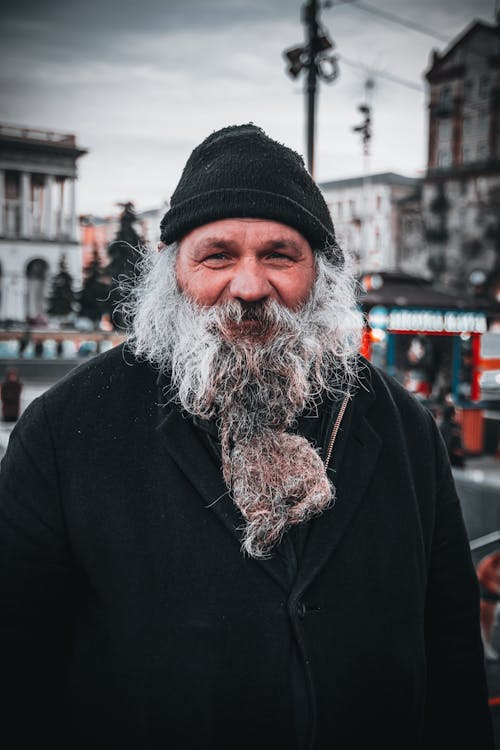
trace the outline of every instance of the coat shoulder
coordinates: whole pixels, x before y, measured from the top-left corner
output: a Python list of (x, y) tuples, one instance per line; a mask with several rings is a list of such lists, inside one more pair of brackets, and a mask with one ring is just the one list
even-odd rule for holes
[(150, 404), (155, 401), (157, 390), (157, 373), (145, 363), (137, 361), (124, 345), (122, 344), (76, 367), (36, 399), (27, 408), (26, 412), (42, 408), (56, 425), (58, 419), (92, 422), (98, 423), (108, 413), (118, 412), (125, 413), (135, 408), (146, 399)]
[(127, 381), (139, 378), (155, 380), (155, 374), (146, 364), (137, 361), (123, 343), (122, 344), (94, 357), (88, 361), (77, 366), (58, 381), (44, 393), (48, 404), (60, 398), (65, 398), (76, 391), (88, 392), (112, 384), (116, 386), (120, 384), (126, 387)]
[(385, 409), (389, 408), (398, 412), (404, 421), (409, 420), (411, 424), (416, 421), (422, 423), (433, 424), (433, 418), (429, 409), (392, 376), (362, 357), (361, 360), (361, 388), (367, 388), (372, 390), (375, 409)]

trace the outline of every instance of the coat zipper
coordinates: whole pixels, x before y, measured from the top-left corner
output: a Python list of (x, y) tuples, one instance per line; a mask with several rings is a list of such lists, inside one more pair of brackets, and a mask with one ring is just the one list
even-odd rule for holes
[(349, 401), (350, 397), (348, 394), (344, 399), (342, 403), (338, 414), (333, 427), (328, 446), (324, 462), (325, 469), (327, 469), (330, 461), (333, 449), (341, 423)]

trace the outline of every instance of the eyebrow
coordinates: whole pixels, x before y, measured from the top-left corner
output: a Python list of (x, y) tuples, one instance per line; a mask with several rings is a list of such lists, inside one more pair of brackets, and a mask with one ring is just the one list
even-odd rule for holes
[[(209, 236), (201, 241), (199, 245), (196, 248), (195, 252), (203, 252), (210, 249), (225, 250), (231, 250), (238, 246), (238, 242), (230, 239), (226, 239), (216, 236)], [(286, 248), (290, 248), (294, 250), (299, 254), (302, 250), (300, 246), (294, 239), (288, 238), (278, 238), (278, 239), (266, 241), (262, 246), (265, 250), (278, 250)]]
[(286, 248), (290, 248), (294, 250), (298, 253), (300, 253), (302, 249), (298, 243), (294, 239), (282, 238), (284, 239), (273, 240), (265, 244), (265, 248), (272, 250), (277, 250)]
[(211, 237), (209, 236), (201, 241), (195, 248), (195, 252), (203, 252), (210, 249), (227, 250), (234, 248), (238, 244), (234, 241), (230, 240), (226, 240), (216, 236)]

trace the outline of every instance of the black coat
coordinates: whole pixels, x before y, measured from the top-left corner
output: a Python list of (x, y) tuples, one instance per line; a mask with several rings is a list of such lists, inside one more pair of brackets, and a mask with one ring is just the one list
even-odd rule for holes
[[(347, 411), (329, 471), (338, 493), (336, 504), (311, 523), (295, 583), (287, 585), (277, 556), (261, 563), (241, 555), (238, 529), (242, 522), (199, 430), (175, 408), (159, 406), (156, 374), (117, 348), (82, 365), (27, 408), (13, 432), (0, 475), (1, 624), (3, 685), (8, 689), (9, 709), (0, 726), (15, 728), (19, 744), (33, 734), (41, 746), (73, 748), (145, 748), (294, 750), (296, 743), (293, 693), (304, 687), (308, 695), (309, 749), (475, 748), (492, 748), (478, 610), (478, 591), (462, 517), (445, 451), (431, 415), (396, 383), (366, 364), (363, 384)], [(302, 685), (292, 685), (290, 664), (298, 653)]]

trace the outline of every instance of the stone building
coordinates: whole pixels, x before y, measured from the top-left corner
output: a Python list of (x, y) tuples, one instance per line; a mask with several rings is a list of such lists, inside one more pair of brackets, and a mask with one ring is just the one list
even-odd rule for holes
[(39, 323), (46, 321), (46, 303), (52, 277), (57, 273), (61, 258), (65, 259), (67, 268), (77, 288), (81, 281), (82, 261), (76, 212), (77, 159), (87, 151), (76, 146), (75, 136), (31, 128), (0, 124), (0, 321)]
[(349, 249), (354, 254), (360, 273), (379, 270), (394, 270), (400, 267), (399, 249), (401, 244), (401, 228), (400, 207), (404, 201), (413, 200), (418, 193), (420, 180), (390, 172), (360, 177), (349, 178), (320, 183), (320, 186), (333, 218), (339, 243)]
[(425, 75), (429, 88), (429, 121), (428, 168), (422, 190), (422, 208), (429, 268), (437, 280), (459, 291), (471, 291), (478, 287), (489, 297), (500, 301), (500, 25), (474, 21), (442, 54), (434, 51), (430, 66)]

